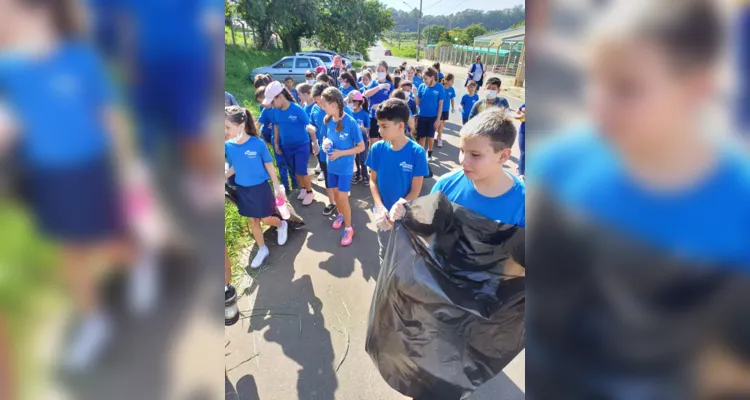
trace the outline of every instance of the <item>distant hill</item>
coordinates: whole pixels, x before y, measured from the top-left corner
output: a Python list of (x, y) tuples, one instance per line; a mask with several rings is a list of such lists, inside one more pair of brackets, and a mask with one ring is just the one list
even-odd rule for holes
[[(525, 7), (521, 5), (512, 8), (492, 11), (466, 10), (454, 14), (446, 15), (424, 15), (422, 27), (433, 25), (439, 25), (444, 26), (450, 29), (458, 27), (465, 28), (473, 24), (483, 24), (488, 31), (498, 31), (507, 29), (525, 20)], [(403, 11), (391, 9), (395, 25), (392, 30), (403, 32), (417, 32), (417, 26), (418, 8), (410, 11)]]

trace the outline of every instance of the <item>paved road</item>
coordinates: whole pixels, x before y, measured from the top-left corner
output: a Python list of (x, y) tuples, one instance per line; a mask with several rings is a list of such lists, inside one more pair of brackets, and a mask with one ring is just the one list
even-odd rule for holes
[[(368, 312), (379, 269), (376, 232), (370, 211), (372, 204), (369, 188), (359, 185), (353, 186), (351, 195), (352, 213), (356, 234), (354, 244), (347, 248), (339, 246), (340, 233), (331, 229), (331, 219), (322, 215), (325, 196), (321, 183), (315, 182), (316, 202), (305, 208), (295, 201), (294, 208), (307, 221), (304, 229), (292, 232), (285, 247), (270, 245), (271, 253), (268, 264), (247, 283), (249, 293), (240, 300), (240, 307), (248, 317), (226, 331), (227, 399), (320, 400), (403, 400), (403, 396), (395, 392), (383, 381), (364, 349)], [(523, 357), (519, 357), (502, 374), (486, 384), (472, 400), (523, 399)], [(431, 164), (436, 178), (457, 168), (460, 114), (452, 114), (444, 135), (445, 147), (434, 151), (438, 161)], [(427, 194), (436, 180), (427, 179), (423, 190)], [(510, 163), (507, 168), (515, 172), (516, 163)], [(274, 243), (276, 238), (272, 237), (267, 242)], [(519, 154), (514, 148), (514, 158)]]

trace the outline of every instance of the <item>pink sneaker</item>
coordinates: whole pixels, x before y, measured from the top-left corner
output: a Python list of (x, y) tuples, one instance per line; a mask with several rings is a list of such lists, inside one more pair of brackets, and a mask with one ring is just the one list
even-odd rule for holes
[(353, 241), (354, 231), (352, 227), (345, 229), (342, 234), (342, 238), (341, 243), (342, 246), (349, 246)]
[(341, 228), (343, 224), (344, 220), (344, 219), (343, 215), (339, 214), (332, 224), (332, 228), (337, 230)]
[(306, 193), (306, 194), (303, 199), (302, 202), (303, 205), (306, 206), (310, 205), (314, 200), (315, 197), (314, 192), (309, 192), (311, 193)]

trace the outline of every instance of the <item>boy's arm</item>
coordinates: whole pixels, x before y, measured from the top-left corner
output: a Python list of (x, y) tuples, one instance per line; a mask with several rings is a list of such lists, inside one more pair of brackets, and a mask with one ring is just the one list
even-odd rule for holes
[(410, 131), (411, 132), (415, 132), (415, 121), (413, 116), (410, 116), (408, 123), (408, 124)]
[(373, 201), (378, 208), (384, 208), (381, 195), (380, 194), (378, 186), (378, 176), (377, 172), (372, 168), (370, 171), (370, 185), (369, 185), (373, 199)]
[(436, 122), (440, 122), (441, 119), (443, 106), (444, 100), (441, 99), (438, 103), (438, 107), (437, 120)]
[(424, 177), (422, 176), (416, 176), (412, 178), (411, 189), (405, 197), (406, 200), (410, 201), (414, 200), (419, 197), (423, 185)]
[(274, 147), (276, 151), (277, 154), (282, 154), (279, 144), (279, 130), (278, 125), (274, 125)]

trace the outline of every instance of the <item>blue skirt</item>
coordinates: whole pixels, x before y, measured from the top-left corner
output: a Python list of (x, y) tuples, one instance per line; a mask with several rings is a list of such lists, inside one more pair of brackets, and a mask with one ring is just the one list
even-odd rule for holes
[(274, 215), (276, 211), (274, 194), (268, 182), (264, 182), (260, 184), (252, 186), (237, 186), (237, 203), (239, 214), (246, 217), (262, 219)]
[(113, 169), (109, 159), (105, 157), (74, 167), (37, 170), (30, 171), (27, 184), (30, 204), (42, 232), (50, 238), (69, 244), (89, 244), (109, 239), (124, 233), (124, 222), (121, 210), (121, 200)]

